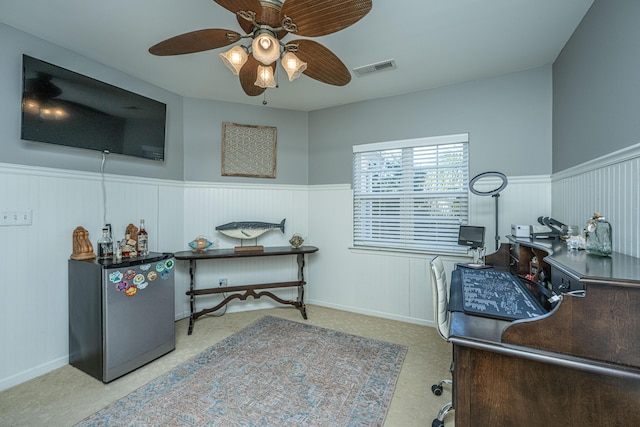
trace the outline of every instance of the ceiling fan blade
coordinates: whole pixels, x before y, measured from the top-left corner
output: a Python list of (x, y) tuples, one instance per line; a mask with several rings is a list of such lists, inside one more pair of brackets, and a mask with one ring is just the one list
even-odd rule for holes
[(286, 43), (289, 44), (298, 44), (298, 51), (294, 53), (301, 60), (307, 63), (307, 68), (303, 73), (308, 76), (321, 82), (338, 86), (343, 86), (349, 83), (351, 79), (351, 75), (349, 71), (342, 61), (332, 52), (321, 44), (312, 40), (300, 39)]
[(204, 29), (178, 35), (158, 43), (150, 48), (149, 52), (154, 55), (161, 56), (178, 55), (199, 52), (218, 48), (229, 45), (237, 41), (241, 35), (234, 31), (222, 29)]
[[(261, 3), (259, 8), (255, 9), (247, 4), (247, 8), (239, 10), (251, 10), (256, 12), (255, 22), (261, 25), (266, 25), (273, 28), (281, 27), (281, 22), (280, 15), (281, 5), (277, 3), (268, 0), (263, 3)], [(254, 26), (252, 22), (246, 20), (242, 16), (238, 15), (237, 20), (242, 29), (248, 34), (254, 30)], [(277, 32), (278, 38), (281, 39), (289, 33), (283, 29)], [(231, 2), (235, 4), (237, 2), (233, 1)]]
[(280, 16), (282, 20), (286, 17), (290, 17), (297, 26), (298, 30), (295, 34), (308, 37), (314, 37), (326, 35), (344, 29), (362, 19), (372, 9), (372, 0), (286, 0), (283, 5)]
[(259, 0), (213, 0), (218, 4), (231, 12), (235, 14), (239, 11), (245, 11), (247, 10), (254, 11), (258, 17), (262, 8), (261, 4)]
[[(262, 94), (266, 89), (255, 85), (257, 77), (257, 70), (259, 65), (262, 65), (250, 54), (246, 63), (245, 63), (240, 71), (239, 76), (240, 83), (245, 93), (249, 96), (257, 96)], [(272, 63), (272, 69), (274, 66)]]

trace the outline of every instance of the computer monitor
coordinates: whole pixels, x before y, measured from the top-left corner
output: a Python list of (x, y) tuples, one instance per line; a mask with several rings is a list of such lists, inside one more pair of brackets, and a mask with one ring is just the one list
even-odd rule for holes
[(458, 244), (464, 246), (468, 246), (472, 249), (477, 249), (484, 248), (484, 243), (485, 227), (477, 226), (459, 226)]

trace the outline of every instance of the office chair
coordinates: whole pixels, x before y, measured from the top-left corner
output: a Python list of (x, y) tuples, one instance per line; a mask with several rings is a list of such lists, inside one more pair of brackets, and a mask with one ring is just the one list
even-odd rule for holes
[[(449, 336), (450, 320), (448, 309), (449, 295), (449, 288), (443, 264), (439, 256), (435, 256), (430, 262), (431, 278), (435, 320), (438, 332), (443, 339), (448, 341)], [(432, 423), (432, 427), (444, 427), (443, 418), (454, 408), (451, 401), (442, 406), (437, 416)], [(432, 392), (437, 396), (441, 395), (443, 390), (443, 384), (453, 385), (452, 380), (444, 379), (432, 386)]]

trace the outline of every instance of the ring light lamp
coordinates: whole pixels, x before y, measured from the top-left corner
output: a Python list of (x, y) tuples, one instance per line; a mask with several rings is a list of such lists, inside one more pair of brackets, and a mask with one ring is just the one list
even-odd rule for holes
[[(507, 177), (503, 174), (499, 172), (484, 172), (472, 178), (469, 184), (470, 191), (475, 194), (481, 196), (485, 196), (499, 194), (507, 186), (508, 182)], [(480, 191), (474, 188), (474, 186), (478, 180), (488, 177), (496, 177), (501, 179), (501, 184), (498, 188), (488, 191)]]
[[(498, 250), (500, 238), (498, 234), (498, 197), (500, 196), (500, 192), (507, 186), (508, 182), (507, 178), (503, 173), (492, 171), (490, 172), (485, 172), (477, 175), (470, 180), (469, 184), (469, 188), (472, 193), (481, 196), (491, 196), (495, 198), (495, 230), (496, 250)], [(488, 191), (480, 191), (473, 186), (481, 179), (495, 176), (501, 180), (501, 184), (495, 189)]]

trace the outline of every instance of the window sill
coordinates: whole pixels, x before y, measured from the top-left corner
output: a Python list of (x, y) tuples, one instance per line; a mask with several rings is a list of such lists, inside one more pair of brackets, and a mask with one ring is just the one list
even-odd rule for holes
[(406, 249), (381, 247), (350, 246), (349, 246), (349, 250), (355, 253), (372, 254), (386, 254), (396, 256), (421, 256), (419, 257), (430, 256), (443, 255), (455, 257), (473, 259), (473, 254), (465, 251), (456, 251), (452, 250), (448, 251), (444, 250), (440, 251), (430, 250)]

